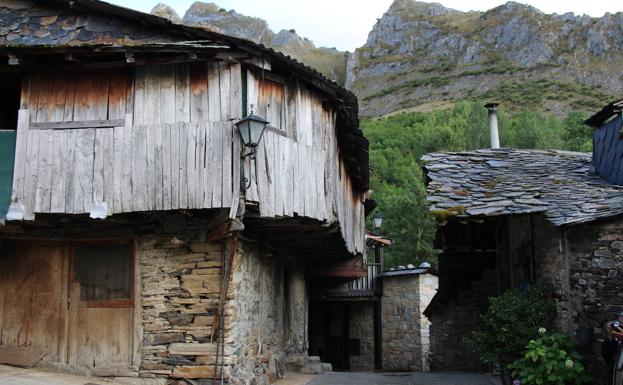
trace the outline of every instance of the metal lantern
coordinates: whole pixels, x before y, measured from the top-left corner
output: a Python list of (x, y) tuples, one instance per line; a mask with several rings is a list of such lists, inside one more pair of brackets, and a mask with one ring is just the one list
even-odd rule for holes
[(239, 130), (242, 141), (245, 146), (254, 148), (258, 146), (264, 131), (269, 122), (260, 117), (255, 114), (255, 110), (251, 108), (248, 115), (244, 118), (236, 123), (235, 124)]
[(374, 216), (373, 217), (373, 224), (374, 228), (378, 231), (381, 227), (383, 220), (383, 214), (379, 213)]

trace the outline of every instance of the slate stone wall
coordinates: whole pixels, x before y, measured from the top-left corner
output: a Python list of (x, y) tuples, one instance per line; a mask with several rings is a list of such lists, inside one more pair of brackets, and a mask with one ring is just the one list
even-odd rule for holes
[(616, 314), (623, 305), (623, 288), (621, 282), (623, 267), (623, 222), (616, 218), (608, 220), (594, 222), (561, 228), (555, 228), (543, 220), (535, 223), (535, 271), (537, 279), (546, 279), (553, 283), (556, 291), (557, 309), (556, 326), (574, 336), (584, 357), (585, 364), (594, 384), (607, 384), (607, 369), (600, 355), (600, 345), (603, 340), (605, 323), (616, 318)]
[(231, 384), (259, 385), (271, 383), (285, 375), (285, 355), (292, 353), (305, 353), (307, 349), (307, 325), (308, 301), (305, 283), (305, 263), (301, 261), (284, 261), (268, 255), (268, 251), (249, 243), (242, 243), (234, 260), (230, 294), (226, 312), (230, 316), (227, 327), (226, 345), (232, 358)]
[[(427, 318), (423, 315), (423, 311), (432, 297), (432, 291), (436, 290), (437, 279), (421, 280), (424, 275), (403, 275), (383, 278), (382, 317), (382, 366), (384, 371), (422, 371), (427, 369), (427, 351), (429, 343), (428, 323), (422, 321)], [(425, 287), (429, 284), (433, 285), (433, 288)]]
[(288, 262), (270, 255), (257, 245), (240, 242), (234, 256), (228, 297), (223, 321), (225, 345), (224, 354), (220, 353), (216, 368), (217, 340), (211, 341), (212, 327), (219, 301), (221, 284), (221, 265), (224, 242), (179, 242), (176, 238), (147, 236), (138, 241), (137, 249), (141, 272), (142, 340), (140, 376), (174, 380), (176, 384), (202, 383), (216, 374), (220, 379), (221, 367), (219, 363), (224, 362), (223, 375), (231, 384), (260, 385), (272, 382), (284, 374), (284, 358), (287, 353), (307, 351), (307, 297), (304, 262)]
[(497, 293), (496, 274), (491, 271), (487, 271), (473, 281), (470, 288), (461, 290), (456, 298), (452, 298), (437, 306), (435, 311), (430, 314), (430, 367), (431, 371), (455, 370), (482, 370), (486, 369), (477, 356), (467, 345), (464, 341), (464, 337), (477, 326), (480, 314), (485, 311), (487, 304), (487, 298)]

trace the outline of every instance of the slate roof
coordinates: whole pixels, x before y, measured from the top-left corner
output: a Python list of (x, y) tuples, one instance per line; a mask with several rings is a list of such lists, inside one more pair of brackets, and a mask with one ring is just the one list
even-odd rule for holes
[(592, 154), (546, 150), (485, 149), (468, 152), (442, 153), (431, 153), (423, 157), (424, 169), (428, 177), (428, 199), (431, 211), (461, 217), (481, 217), (536, 213), (544, 213), (547, 219), (556, 226), (587, 222), (616, 215), (623, 214), (623, 187), (611, 184), (590, 172)]

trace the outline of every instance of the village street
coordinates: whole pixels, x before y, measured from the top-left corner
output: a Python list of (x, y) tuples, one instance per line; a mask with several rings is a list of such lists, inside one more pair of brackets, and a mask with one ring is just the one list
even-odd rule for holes
[[(360, 372), (333, 372), (314, 377), (310, 382), (311, 375), (293, 374), (287, 379), (278, 381), (277, 385), (411, 385), (495, 385), (499, 383), (494, 379), (485, 375), (475, 373), (455, 372), (425, 373), (382, 373)], [(46, 385), (50, 384), (59, 385), (120, 385), (126, 382), (119, 382), (109, 379), (86, 377), (74, 375), (42, 372), (35, 369), (23, 369), (0, 365), (0, 385)]]
[(495, 379), (476, 373), (453, 372), (439, 373), (424, 373), (420, 372), (404, 373), (368, 373), (346, 372), (335, 372), (323, 374), (317, 377), (306, 385), (460, 385), (491, 385), (498, 384)]

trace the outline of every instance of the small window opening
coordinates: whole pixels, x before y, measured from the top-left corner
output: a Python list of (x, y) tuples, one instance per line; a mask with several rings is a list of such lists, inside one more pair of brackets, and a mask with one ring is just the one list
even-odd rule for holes
[(75, 279), (80, 285), (80, 299), (87, 302), (89, 307), (121, 307), (132, 306), (133, 274), (132, 248), (130, 244), (114, 244), (110, 245), (94, 244), (79, 244), (74, 247), (74, 263)]
[(0, 98), (0, 131), (5, 130), (16, 130), (17, 128), (18, 111), (20, 106), (21, 78), (18, 74), (2, 74), (0, 77)]

